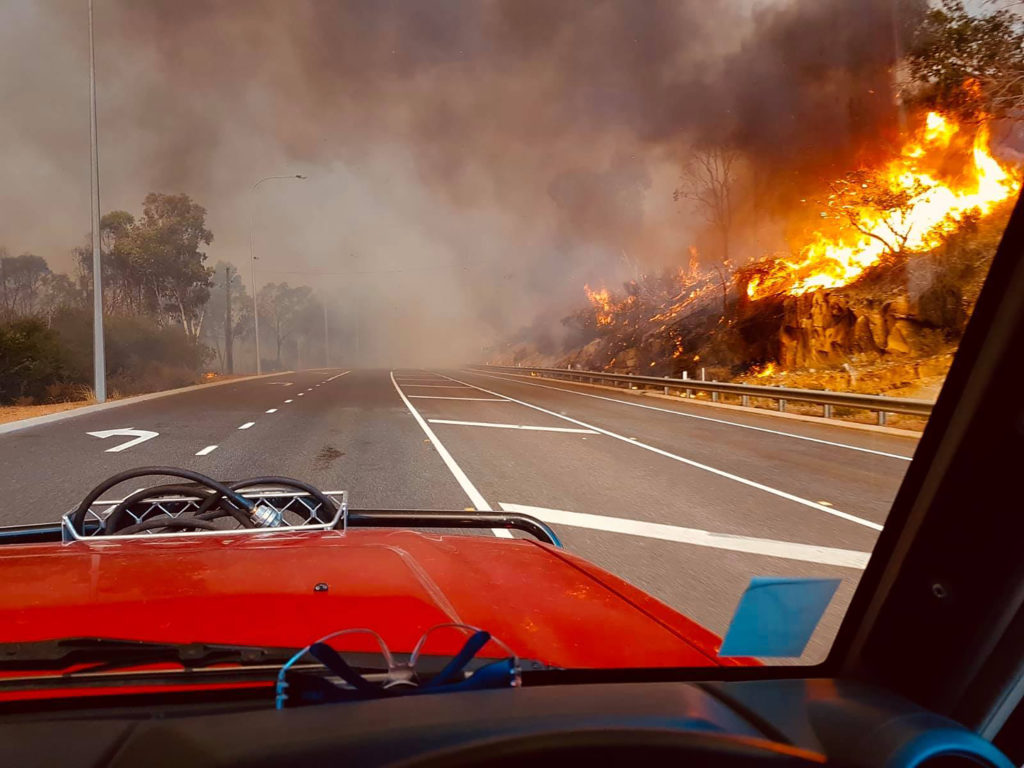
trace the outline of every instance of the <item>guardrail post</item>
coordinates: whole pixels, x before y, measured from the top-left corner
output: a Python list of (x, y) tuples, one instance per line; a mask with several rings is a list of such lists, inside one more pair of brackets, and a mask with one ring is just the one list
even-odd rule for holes
[(778, 409), (781, 413), (786, 411), (786, 400), (779, 397), (778, 402)]
[(694, 397), (691, 389), (686, 389), (685, 392), (685, 397), (690, 398)]
[(886, 412), (881, 410), (877, 412), (877, 424), (880, 426), (886, 426)]
[(742, 406), (749, 407), (750, 403), (750, 399), (749, 395), (741, 395), (741, 404)]
[(823, 405), (823, 418), (832, 418), (832, 405), (827, 403)]
[(711, 396), (712, 394), (712, 401), (714, 402), (718, 402), (719, 398), (719, 393), (716, 391), (712, 391)]
[[(665, 395), (669, 395), (669, 387), (666, 385), (664, 388), (664, 393)], [(670, 377), (666, 376), (663, 378), (667, 379)]]

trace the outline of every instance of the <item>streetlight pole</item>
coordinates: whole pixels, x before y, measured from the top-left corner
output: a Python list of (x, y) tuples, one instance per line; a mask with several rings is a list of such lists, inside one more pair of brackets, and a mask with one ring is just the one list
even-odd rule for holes
[(106, 399), (104, 332), (103, 325), (102, 264), (101, 260), (98, 140), (96, 106), (95, 64), (93, 24), (93, 2), (89, 0), (88, 6), (90, 54), (90, 123), (91, 145), (91, 216), (93, 268), (93, 298), (94, 390), (96, 401), (102, 404)]
[(225, 300), (226, 306), (225, 329), (225, 363), (226, 371), (229, 375), (234, 373), (233, 368), (233, 331), (231, 304), (231, 266), (225, 265)]
[(250, 192), (250, 207), (249, 248), (251, 275), (256, 362), (257, 375), (262, 374), (257, 299), (255, 273), (254, 236), (255, 202), (255, 194), (258, 187), (266, 181), (281, 179), (291, 179), (306, 180), (305, 176), (297, 174), (296, 175), (270, 176), (262, 178), (252, 185)]
[(327, 303), (325, 299), (323, 303), (324, 339), (324, 366), (329, 368), (329, 331), (328, 318)]

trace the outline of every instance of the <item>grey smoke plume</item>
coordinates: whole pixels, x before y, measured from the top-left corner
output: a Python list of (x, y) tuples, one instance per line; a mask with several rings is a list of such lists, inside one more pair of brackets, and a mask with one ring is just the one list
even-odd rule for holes
[[(579, 301), (581, 284), (625, 277), (622, 254), (651, 267), (679, 261), (703, 224), (670, 198), (692, 142), (729, 139), (771, 182), (771, 206), (783, 210), (808, 179), (839, 166), (896, 127), (890, 75), (900, 28), (920, 10), (918, 0), (737, 0), (709, 3), (704, 0), (357, 0), (96, 0), (103, 208), (136, 210), (147, 191), (186, 191), (207, 207), (216, 239), (209, 256), (247, 267), (248, 214), (255, 207), (260, 280), (311, 284), (333, 303), (369, 363), (425, 364), (476, 358), (483, 346), (533, 319), (537, 312)], [(29, 3), (6, 0), (0, 7), (0, 244), (45, 255), (55, 266), (69, 266), (68, 250), (88, 231), (87, 37), (84, 4), (62, 0)], [(306, 173), (308, 182), (268, 182), (251, 199), (248, 188), (263, 175)]]

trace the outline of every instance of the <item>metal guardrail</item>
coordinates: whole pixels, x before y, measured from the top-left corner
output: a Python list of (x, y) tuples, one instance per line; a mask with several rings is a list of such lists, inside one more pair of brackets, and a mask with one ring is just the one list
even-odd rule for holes
[(789, 402), (802, 402), (822, 405), (824, 418), (834, 418), (834, 407), (865, 410), (876, 412), (878, 425), (885, 425), (888, 412), (929, 417), (935, 403), (926, 400), (824, 390), (813, 390), (734, 383), (577, 370), (530, 367), (477, 365), (471, 367), (476, 369), (516, 373), (588, 383), (610, 383), (616, 386), (623, 384), (630, 388), (641, 389), (662, 389), (666, 395), (676, 391), (683, 397), (694, 398), (698, 392), (709, 393), (713, 402), (719, 402), (722, 395), (738, 396), (740, 405), (750, 407), (752, 399), (766, 399), (775, 402), (778, 411), (785, 412)]

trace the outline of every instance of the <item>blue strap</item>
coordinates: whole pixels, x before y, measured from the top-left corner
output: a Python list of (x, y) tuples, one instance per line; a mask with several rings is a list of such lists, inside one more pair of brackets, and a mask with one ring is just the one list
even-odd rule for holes
[(463, 672), (468, 663), (474, 658), (476, 654), (491, 638), (490, 634), (482, 630), (475, 633), (468, 639), (461, 649), (448, 663), (437, 676), (420, 688), (427, 689), (437, 688), (448, 684)]

